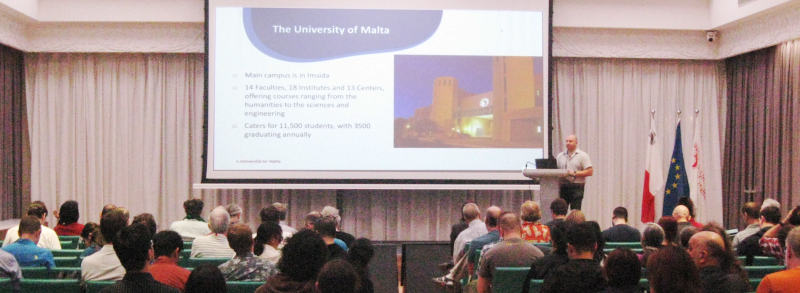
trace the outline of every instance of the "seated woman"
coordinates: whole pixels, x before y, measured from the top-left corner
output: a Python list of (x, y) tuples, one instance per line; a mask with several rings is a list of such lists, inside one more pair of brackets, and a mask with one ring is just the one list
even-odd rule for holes
[(549, 226), (540, 223), (541, 215), (540, 209), (537, 203), (533, 201), (527, 201), (522, 204), (520, 213), (522, 221), (522, 238), (528, 242), (537, 243), (548, 243), (551, 239)]
[(84, 228), (85, 225), (77, 223), (79, 216), (78, 203), (72, 199), (63, 203), (55, 216), (59, 220), (53, 230), (60, 236), (80, 236)]

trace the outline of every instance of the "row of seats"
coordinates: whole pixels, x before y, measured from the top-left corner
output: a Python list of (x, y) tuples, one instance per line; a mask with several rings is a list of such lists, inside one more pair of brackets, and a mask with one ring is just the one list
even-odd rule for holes
[[(80, 236), (58, 236), (62, 249), (84, 249), (85, 246)], [(191, 241), (187, 242), (184, 242), (184, 246), (183, 249), (191, 249), (192, 242)], [(0, 241), (0, 246), (2, 246), (2, 241)]]
[[(63, 292), (67, 293), (74, 292), (82, 292), (80, 280), (74, 279), (23, 279), (21, 282), (21, 292), (30, 293), (42, 293)], [(252, 293), (265, 282), (252, 282), (230, 281), (226, 282), (227, 288), (227, 292), (232, 293)], [(91, 281), (86, 283), (86, 293), (96, 293), (108, 286), (114, 283), (114, 281)], [(11, 284), (9, 279), (0, 279), (0, 292), (7, 292), (11, 290)]]
[[(202, 264), (209, 264), (217, 266), (231, 259), (229, 258), (195, 258), (183, 257), (178, 261), (178, 265), (185, 268), (196, 267)], [(58, 256), (53, 258), (57, 268), (65, 267), (66, 268), (72, 268), (70, 267), (80, 268), (82, 259), (80, 257), (72, 256)]]

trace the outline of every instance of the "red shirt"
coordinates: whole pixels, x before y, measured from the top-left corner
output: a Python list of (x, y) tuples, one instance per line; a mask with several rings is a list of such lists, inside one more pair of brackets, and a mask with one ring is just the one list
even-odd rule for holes
[(186, 283), (190, 274), (190, 271), (177, 265), (177, 262), (165, 256), (159, 256), (155, 261), (155, 263), (150, 266), (149, 271), (155, 280), (171, 287), (173, 287), (183, 291)]
[(60, 236), (81, 236), (82, 230), (84, 229), (84, 225), (76, 222), (71, 224), (65, 225), (58, 224), (53, 230)]
[(546, 243), (551, 241), (549, 227), (543, 224), (523, 221), (522, 226), (522, 238), (528, 242), (539, 243)]

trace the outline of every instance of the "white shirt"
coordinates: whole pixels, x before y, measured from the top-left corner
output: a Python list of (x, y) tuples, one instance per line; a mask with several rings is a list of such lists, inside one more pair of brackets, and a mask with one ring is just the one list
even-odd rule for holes
[(232, 258), (236, 254), (230, 247), (226, 236), (222, 234), (212, 234), (195, 238), (192, 244), (190, 257), (195, 258)]
[[(56, 232), (52, 229), (46, 226), (41, 225), (42, 230), (39, 241), (37, 245), (39, 247), (51, 250), (60, 250), (61, 248), (60, 241)], [(5, 247), (13, 243), (19, 239), (18, 229), (19, 231), (19, 225), (11, 228), (7, 231), (2, 247)]]
[(465, 244), (478, 237), (488, 233), (488, 231), (483, 221), (479, 219), (475, 219), (468, 224), (468, 228), (461, 232), (457, 237), (454, 242), (453, 257), (453, 263), (458, 263), (458, 256), (463, 249)]
[(183, 241), (192, 241), (198, 237), (207, 235), (211, 232), (208, 223), (202, 221), (191, 219), (183, 219), (172, 223), (169, 230), (175, 231), (181, 235)]
[(84, 281), (122, 280), (126, 272), (124, 268), (121, 264), (111, 244), (106, 244), (98, 251), (91, 255), (84, 258), (81, 264), (81, 276)]
[[(570, 154), (566, 151), (560, 153), (557, 157), (557, 165), (559, 169), (565, 169), (569, 171), (581, 171), (592, 167), (589, 155), (585, 152), (581, 150), (576, 148), (574, 152)], [(586, 177), (567, 177), (563, 179), (572, 183), (585, 183)]]
[(264, 244), (264, 249), (261, 255), (257, 256), (260, 258), (264, 259), (273, 263), (273, 264), (277, 264), (279, 260), (281, 257), (281, 251), (267, 244)]

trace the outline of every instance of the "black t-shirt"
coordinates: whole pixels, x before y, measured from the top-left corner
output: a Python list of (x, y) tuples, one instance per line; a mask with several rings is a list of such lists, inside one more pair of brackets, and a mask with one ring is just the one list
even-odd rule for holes
[(550, 275), (560, 266), (566, 264), (569, 260), (566, 255), (557, 254), (553, 253), (545, 256), (539, 259), (532, 264), (529, 271), (523, 284), (523, 293), (528, 293), (530, 288), (529, 287), (530, 281), (533, 279), (546, 279)]
[(345, 250), (343, 249), (338, 245), (334, 243), (327, 246), (329, 253), (328, 261), (337, 258), (346, 258), (347, 254)]
[(606, 286), (606, 281), (603, 275), (602, 270), (599, 264), (593, 260), (581, 259), (574, 259), (559, 267), (549, 277), (545, 278), (541, 292), (543, 293), (552, 292), (596, 292), (604, 290)]
[(335, 235), (335, 238), (337, 238), (343, 241), (347, 246), (349, 248), (351, 247), (353, 242), (355, 239), (356, 238), (352, 235), (348, 233), (340, 231), (337, 231)]
[(747, 292), (749, 288), (749, 283), (742, 279), (738, 274), (730, 273), (722, 271), (720, 267), (716, 266), (710, 266), (700, 269), (699, 274), (703, 289), (703, 292), (708, 293), (712, 293), (716, 292), (723, 293), (728, 293)]
[(606, 242), (641, 242), (641, 235), (637, 229), (628, 225), (624, 224), (620, 224), (612, 227), (603, 231), (603, 237)]

